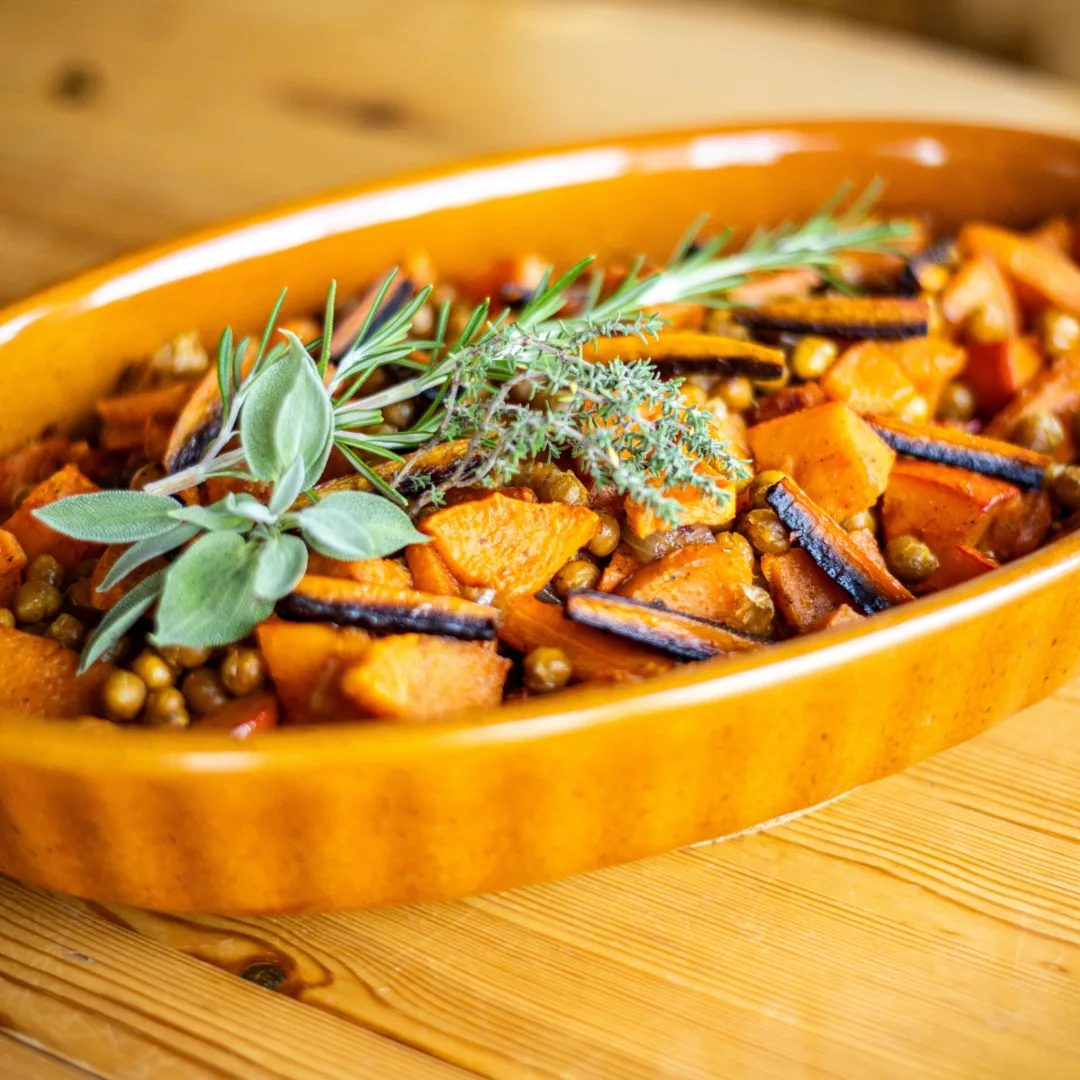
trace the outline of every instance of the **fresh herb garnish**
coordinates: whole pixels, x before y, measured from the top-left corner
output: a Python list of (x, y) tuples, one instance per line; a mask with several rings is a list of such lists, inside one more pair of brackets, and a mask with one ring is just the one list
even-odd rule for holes
[[(457, 438), (468, 438), (471, 448), (442, 486), (425, 485), (410, 509), (441, 500), (442, 488), (462, 484), (504, 484), (526, 461), (571, 455), (593, 480), (628, 495), (667, 524), (678, 522), (679, 503), (664, 489), (690, 487), (719, 502), (732, 498), (731, 482), (746, 479), (748, 468), (716, 434), (711, 413), (685, 404), (678, 393), (681, 379), (663, 380), (651, 362), (592, 364), (582, 357), (583, 347), (603, 337), (655, 337), (662, 329), (661, 305), (680, 302), (727, 306), (726, 294), (757, 272), (812, 267), (828, 280), (843, 252), (886, 252), (909, 231), (906, 223), (866, 217), (877, 190), (873, 186), (843, 210), (844, 190), (806, 222), (759, 233), (740, 251), (724, 255), (730, 232), (699, 243), (700, 222), (683, 238), (665, 269), (643, 275), (641, 259), (615, 290), (603, 297), (603, 277), (586, 258), (553, 282), (549, 273), (513, 319), (507, 311), (490, 320), (487, 302), (476, 307), (455, 342), (446, 342), (450, 305), (443, 305), (430, 340), (411, 337), (412, 322), (431, 292), (424, 288), (389, 319), (376, 321), (395, 274), (386, 277), (353, 344), (330, 366), (335, 286), (330, 285), (322, 337), (305, 345), (293, 333), (270, 345), (285, 293), (278, 299), (250, 366), (247, 339), (234, 344), (231, 329), (222, 334), (216, 367), (222, 406), (222, 428), (198, 462), (137, 492), (106, 492), (70, 497), (34, 511), (45, 524), (71, 537), (104, 543), (131, 543), (100, 587), (107, 590), (152, 558), (185, 548), (166, 568), (144, 580), (106, 615), (83, 651), (84, 669), (157, 602), (153, 640), (158, 645), (219, 646), (245, 637), (292, 590), (306, 569), (308, 548), (342, 559), (381, 557), (427, 539), (414, 531), (400, 487), (412, 468), (403, 455)], [(231, 494), (209, 506), (187, 506), (170, 496), (220, 476), (257, 480), (273, 486), (268, 506), (248, 494)], [(321, 498), (313, 489), (335, 447), (374, 490), (339, 491)], [(405, 431), (381, 434), (382, 408), (424, 395), (433, 397), (425, 414)], [(373, 373), (389, 364), (415, 373), (379, 392), (358, 396)], [(380, 459), (401, 463), (391, 482), (372, 467)], [(303, 491), (310, 505), (295, 509)]]

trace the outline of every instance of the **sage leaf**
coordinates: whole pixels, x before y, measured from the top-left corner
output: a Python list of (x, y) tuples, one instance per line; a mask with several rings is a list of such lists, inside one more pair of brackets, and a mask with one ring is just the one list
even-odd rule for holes
[(427, 542), (429, 538), (417, 532), (405, 512), (383, 497), (363, 492), (337, 492), (327, 496), (318, 503), (299, 512), (295, 518), (309, 547), (331, 558), (354, 560), (386, 556), (410, 544)]
[(250, 517), (243, 515), (228, 507), (224, 499), (207, 506), (186, 506), (175, 509), (171, 515), (175, 522), (189, 523), (209, 532), (229, 531), (234, 532), (245, 532), (251, 528), (254, 523)]
[(269, 510), (276, 518), (288, 510), (303, 489), (306, 471), (302, 460), (297, 458), (281, 477), (276, 481), (273, 493), (269, 503)]
[(96, 592), (106, 592), (140, 566), (152, 559), (181, 546), (200, 532), (200, 528), (196, 525), (185, 523), (176, 523), (170, 530), (153, 537), (148, 537), (135, 543), (121, 554), (98, 587)]
[(115, 491), (109, 490), (66, 497), (32, 511), (34, 517), (56, 531), (77, 539), (107, 544), (132, 542), (164, 533), (173, 527), (174, 523), (170, 516), (179, 506), (177, 501), (167, 496), (149, 494), (141, 491)]
[(256, 595), (264, 600), (275, 601), (290, 593), (305, 573), (308, 557), (307, 547), (300, 538), (285, 533), (270, 537), (258, 545), (258, 561), (254, 586)]
[(224, 511), (228, 511), (257, 524), (273, 525), (278, 517), (265, 505), (248, 492), (233, 492), (228, 494), (219, 502)]
[(256, 477), (264, 481), (272, 482), (282, 478), (297, 457), (304, 462), (304, 487), (314, 483), (321, 473), (332, 446), (333, 422), (333, 406), (309, 354), (295, 334), (286, 332), (288, 347), (277, 360), (269, 364), (254, 378), (243, 405), (240, 422), (242, 444), (249, 467)]
[(230, 644), (245, 636), (272, 613), (273, 603), (258, 597), (255, 587), (258, 564), (258, 542), (249, 542), (235, 532), (210, 532), (201, 537), (170, 565), (157, 612), (154, 636), (154, 644), (208, 647)]
[(142, 581), (123, 597), (105, 615), (86, 643), (80, 660), (79, 673), (85, 672), (103, 653), (112, 644), (136, 622), (160, 596), (165, 585), (166, 572), (164, 568)]

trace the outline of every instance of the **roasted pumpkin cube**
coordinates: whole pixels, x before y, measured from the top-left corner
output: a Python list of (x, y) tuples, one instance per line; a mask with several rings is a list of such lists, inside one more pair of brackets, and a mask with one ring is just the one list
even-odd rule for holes
[(6, 530), (0, 530), (0, 607), (10, 608), (16, 591), (21, 583), (23, 572), (28, 560), (17, 538)]
[(111, 665), (98, 662), (82, 675), (77, 674), (80, 655), (50, 639), (18, 630), (0, 627), (0, 709), (46, 717), (72, 717), (90, 715), (97, 710), (102, 682), (113, 669)]
[(761, 569), (776, 607), (788, 625), (801, 634), (813, 631), (832, 613), (849, 601), (849, 595), (817, 565), (807, 551), (797, 548), (781, 554), (762, 556)]
[(985, 416), (994, 414), (1004, 407), (1020, 390), (1031, 382), (1043, 367), (1043, 357), (1034, 339), (1030, 337), (1013, 337), (999, 342), (968, 346), (966, 363), (962, 377), (973, 393), (979, 412)]
[(982, 310), (989, 324), (1000, 328), (1003, 337), (1008, 338), (1019, 333), (1021, 321), (1019, 307), (1014, 291), (993, 259), (983, 254), (976, 254), (964, 262), (942, 292), (941, 301), (942, 316), (954, 326), (960, 326), (977, 311)]
[(858, 414), (901, 415), (918, 394), (915, 384), (901, 365), (894, 351), (878, 342), (869, 341), (851, 345), (821, 378), (821, 388), (831, 400), (845, 402)]

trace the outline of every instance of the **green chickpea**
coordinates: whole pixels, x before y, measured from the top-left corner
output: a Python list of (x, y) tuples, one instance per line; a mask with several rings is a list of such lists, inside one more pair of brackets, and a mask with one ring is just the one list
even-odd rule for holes
[(19, 623), (30, 624), (50, 619), (59, 613), (62, 607), (63, 598), (55, 586), (39, 580), (29, 580), (20, 585), (16, 592), (13, 606), (15, 616)]
[(0, 608), (0, 627), (11, 629), (15, 627), (16, 622), (14, 613), (8, 608)]
[(938, 418), (968, 422), (975, 414), (976, 404), (973, 393), (965, 383), (955, 380), (946, 384), (941, 393), (938, 404), (937, 413)]
[(533, 649), (525, 657), (523, 664), (524, 671), (523, 680), (527, 689), (535, 693), (546, 693), (562, 689), (567, 685), (573, 673), (571, 661), (563, 650), (555, 647), (542, 646)]
[(151, 691), (158, 691), (172, 686), (175, 681), (176, 673), (173, 667), (160, 655), (151, 649), (146, 648), (130, 664), (131, 670), (140, 677)]
[(704, 408), (708, 400), (708, 395), (703, 388), (694, 384), (684, 382), (680, 388), (679, 393), (686, 405), (697, 408)]
[(182, 728), (189, 725), (190, 717), (183, 694), (176, 687), (165, 687), (152, 692), (147, 699), (145, 714), (146, 721), (155, 726)]
[(211, 655), (211, 649), (200, 647), (166, 646), (159, 650), (161, 656), (177, 670), (198, 668), (207, 663)]
[(554, 503), (556, 502), (568, 505), (588, 505), (588, 491), (578, 478), (570, 471), (553, 469), (539, 484), (535, 490), (541, 501)]
[(738, 524), (738, 529), (750, 542), (758, 553), (772, 555), (782, 554), (790, 548), (790, 534), (773, 509), (760, 509), (750, 511), (743, 515)]
[(756, 585), (744, 585), (737, 600), (735, 612), (730, 620), (737, 628), (749, 633), (765, 637), (772, 633), (775, 616), (775, 608), (770, 594), (766, 589)]
[(939, 567), (939, 560), (927, 544), (910, 534), (904, 534), (891, 539), (886, 546), (884, 553), (886, 564), (895, 577), (906, 584), (919, 584), (927, 580)]
[(600, 526), (596, 534), (588, 545), (588, 551), (598, 557), (605, 557), (612, 554), (620, 541), (621, 529), (619, 521), (610, 513), (603, 512), (599, 514), (600, 520)]
[(382, 415), (384, 422), (398, 429), (404, 429), (410, 427), (413, 422), (415, 414), (415, 403), (411, 400), (407, 400), (382, 407)]
[(721, 398), (730, 411), (744, 411), (753, 405), (755, 398), (754, 388), (750, 381), (743, 377), (737, 376), (722, 381), (716, 387), (715, 394)]
[(1014, 430), (1012, 440), (1015, 444), (1040, 453), (1052, 453), (1065, 439), (1065, 431), (1061, 421), (1054, 413), (1033, 413), (1023, 418)]
[(594, 588), (600, 577), (600, 568), (588, 560), (576, 559), (569, 562), (556, 574), (553, 584), (556, 591), (560, 597), (565, 597), (570, 591)]
[(926, 292), (934, 294), (941, 292), (948, 283), (951, 275), (946, 267), (936, 263), (922, 263), (915, 272), (920, 288)]
[(1036, 323), (1043, 351), (1051, 357), (1055, 357), (1065, 355), (1077, 349), (1080, 344), (1080, 321), (1075, 316), (1057, 309), (1049, 308), (1040, 313)]
[(397, 426), (385, 422), (374, 425), (367, 429), (367, 433), (373, 435), (387, 435), (396, 434), (399, 430)]
[(877, 527), (877, 520), (872, 510), (866, 510), (851, 515), (844, 519), (841, 524), (843, 529), (848, 532), (853, 532), (861, 530), (869, 530), (876, 533)]
[(235, 696), (244, 696), (260, 690), (265, 683), (266, 672), (263, 658), (259, 649), (234, 646), (228, 649), (222, 662), (220, 671), (221, 679), (226, 689)]
[(61, 613), (49, 625), (44, 635), (71, 649), (77, 649), (81, 646), (86, 634), (86, 629), (82, 622), (73, 615), (66, 613)]
[(118, 722), (127, 722), (135, 719), (142, 709), (147, 697), (147, 688), (140, 678), (130, 671), (116, 670), (109, 675), (102, 689), (102, 697), (105, 714), (111, 719)]
[(1080, 509), (1080, 466), (1071, 465), (1067, 466), (1057, 465), (1048, 470), (1048, 481), (1053, 494), (1057, 500), (1064, 508), (1074, 511)]
[(191, 671), (185, 676), (181, 685), (181, 690), (188, 710), (198, 715), (204, 715), (223, 705), (230, 699), (217, 671), (209, 667), (200, 667)]
[(964, 327), (967, 338), (972, 342), (978, 344), (989, 344), (1005, 340), (1009, 335), (1010, 329), (1000, 312), (995, 307), (979, 306), (965, 321)]
[(749, 495), (752, 509), (759, 510), (770, 509), (766, 496), (767, 490), (777, 483), (786, 478), (786, 474), (778, 470), (764, 470), (754, 476), (750, 484)]
[(900, 409), (899, 418), (909, 423), (918, 424), (926, 423), (930, 418), (930, 408), (928, 400), (923, 395), (915, 395)]
[(163, 466), (156, 463), (150, 462), (137, 469), (129, 479), (129, 490), (141, 491), (149, 484), (166, 476)]
[(31, 559), (27, 565), (26, 572), (26, 581), (40, 581), (59, 588), (63, 584), (64, 574), (64, 569), (54, 556), (47, 554), (40, 554)]
[(790, 364), (792, 373), (797, 378), (808, 381), (819, 378), (829, 369), (839, 356), (839, 347), (835, 340), (810, 335), (801, 338), (791, 352)]

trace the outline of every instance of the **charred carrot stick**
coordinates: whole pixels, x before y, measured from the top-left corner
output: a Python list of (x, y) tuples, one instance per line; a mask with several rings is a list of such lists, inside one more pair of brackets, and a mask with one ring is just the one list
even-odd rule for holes
[(909, 423), (892, 417), (869, 417), (868, 422), (881, 438), (897, 452), (919, 459), (964, 469), (1030, 488), (1038, 488), (1043, 484), (1046, 468), (1053, 462), (1050, 457), (1006, 442), (968, 433), (960, 429)]
[(707, 371), (711, 374), (739, 375), (761, 380), (779, 379), (785, 372), (785, 358), (781, 350), (739, 339), (713, 334), (685, 332), (667, 332), (654, 339), (643, 340), (636, 337), (602, 338), (584, 348), (583, 355), (586, 360), (598, 363), (609, 363), (617, 358), (627, 362), (649, 359), (664, 369)]
[(571, 621), (643, 644), (682, 660), (701, 660), (727, 653), (753, 650), (768, 644), (766, 640), (738, 631), (719, 623), (669, 610), (662, 606), (598, 591), (585, 590), (569, 593), (564, 611)]
[(824, 572), (851, 596), (857, 608), (868, 615), (914, 599), (911, 593), (861, 549), (848, 533), (811, 500), (792, 480), (785, 478), (767, 490), (766, 499), (785, 525), (797, 535), (802, 546)]
[(900, 339), (925, 336), (929, 328), (930, 305), (921, 300), (874, 297), (848, 298), (825, 297), (796, 301), (779, 302), (736, 312), (737, 321), (754, 329), (855, 339)]

